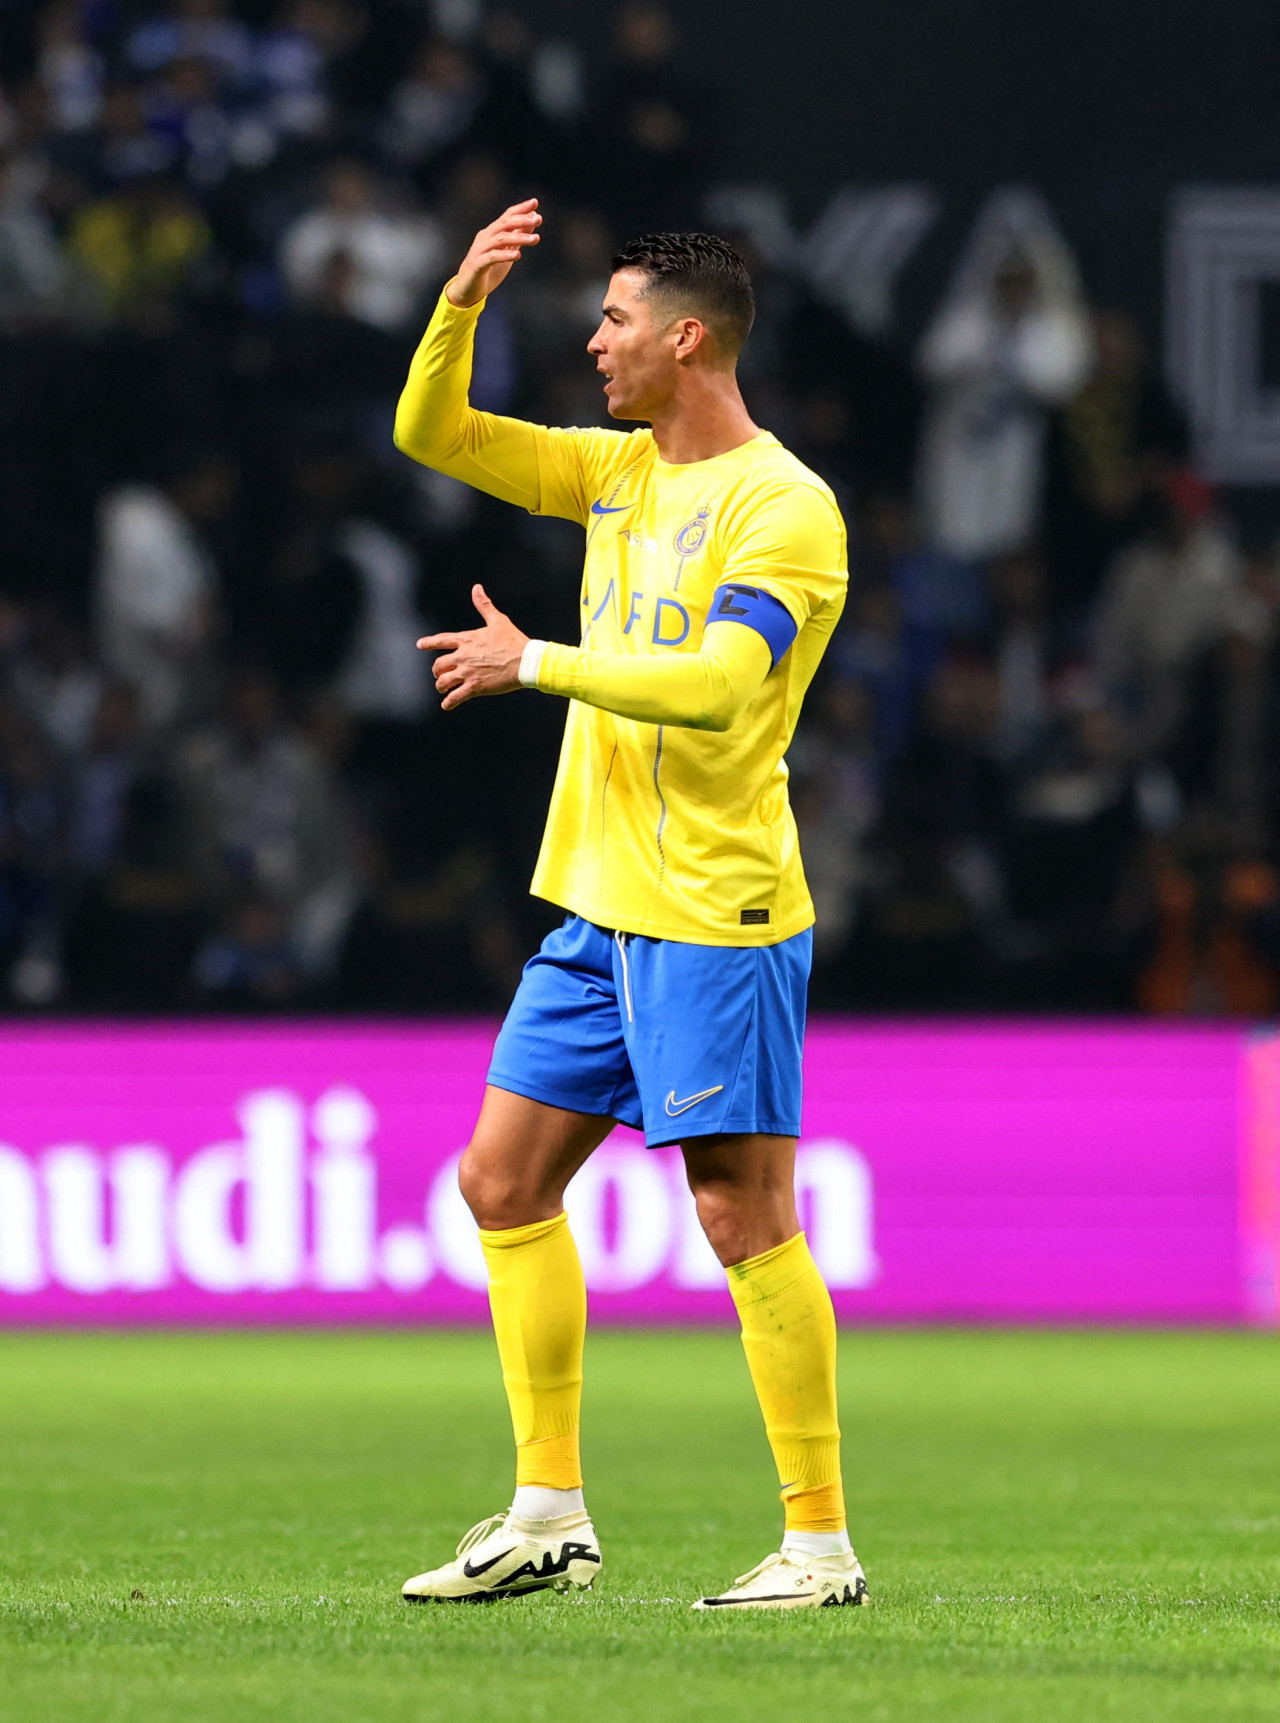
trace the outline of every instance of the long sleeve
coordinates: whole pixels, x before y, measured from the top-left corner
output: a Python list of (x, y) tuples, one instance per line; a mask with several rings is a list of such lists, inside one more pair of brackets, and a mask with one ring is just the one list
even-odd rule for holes
[(475, 327), (484, 304), (463, 308), (455, 307), (443, 292), (410, 367), (398, 406), (394, 432), (395, 446), (415, 460), (533, 513), (551, 514), (585, 523), (599, 475), (629, 440), (623, 432), (550, 428), (476, 410), (469, 403)]
[(483, 304), (465, 308), (454, 307), (443, 293), (413, 360), (397, 409), (394, 434), (395, 445), (415, 460), (510, 502), (536, 512), (540, 501), (538, 454), (532, 427), (524, 422), (479, 412), (468, 403), (475, 329)]
[(769, 643), (751, 628), (728, 622), (708, 626), (699, 652), (656, 654), (603, 653), (549, 642), (543, 649), (536, 673), (536, 686), (542, 691), (566, 696), (640, 722), (722, 732), (730, 729), (762, 686), (773, 664)]

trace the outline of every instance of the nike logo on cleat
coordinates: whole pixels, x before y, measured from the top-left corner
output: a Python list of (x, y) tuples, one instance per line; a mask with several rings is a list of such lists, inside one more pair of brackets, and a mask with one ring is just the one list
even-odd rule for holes
[(503, 1552), (477, 1565), (472, 1565), (469, 1559), (464, 1560), (463, 1571), (466, 1577), (472, 1578), (478, 1577), (492, 1568), (504, 1559), (514, 1553), (516, 1545), (513, 1548)]
[(845, 1584), (842, 1594), (838, 1595), (834, 1593), (823, 1600), (821, 1607), (834, 1607), (864, 1604), (867, 1600), (868, 1587), (864, 1578), (858, 1578), (855, 1589)]
[(612, 512), (623, 512), (633, 506), (632, 504), (607, 506), (596, 500), (591, 506), (591, 513), (598, 515), (605, 515)]
[(704, 1100), (723, 1091), (725, 1085), (718, 1085), (677, 1102), (673, 1088), (665, 1101), (665, 1109), (669, 1117), (675, 1117)]
[[(773, 1602), (790, 1603), (794, 1601), (803, 1601), (803, 1597), (814, 1595), (808, 1592), (797, 1599), (791, 1594), (772, 1594), (744, 1599), (738, 1599), (730, 1597), (710, 1597), (702, 1600), (705, 1607), (752, 1607)], [(832, 1598), (823, 1604), (839, 1601)]]
[(565, 1542), (562, 1546), (558, 1560), (549, 1550), (544, 1553), (541, 1564), (536, 1566), (531, 1560), (515, 1570), (503, 1580), (503, 1586), (511, 1586), (525, 1577), (537, 1581), (547, 1581), (568, 1571), (570, 1563), (575, 1560), (581, 1560), (599, 1563), (602, 1557), (585, 1544)]

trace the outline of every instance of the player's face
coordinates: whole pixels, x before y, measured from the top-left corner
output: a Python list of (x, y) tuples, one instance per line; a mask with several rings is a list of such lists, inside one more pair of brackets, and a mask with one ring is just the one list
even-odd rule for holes
[(619, 419), (650, 421), (661, 415), (675, 389), (678, 367), (676, 352), (680, 319), (666, 320), (662, 307), (642, 295), (646, 282), (642, 273), (626, 269), (612, 276), (605, 298), (602, 321), (588, 348), (606, 382), (604, 391), (610, 415)]

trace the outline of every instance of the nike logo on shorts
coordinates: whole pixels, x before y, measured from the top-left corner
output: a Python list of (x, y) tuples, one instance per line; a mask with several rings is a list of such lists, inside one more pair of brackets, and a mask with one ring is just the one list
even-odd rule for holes
[(591, 506), (591, 513), (598, 515), (603, 515), (613, 512), (623, 512), (635, 505), (630, 504), (610, 506), (604, 505), (597, 499)]
[(673, 1088), (666, 1099), (665, 1109), (668, 1116), (675, 1117), (699, 1103), (724, 1090), (724, 1085), (718, 1085), (677, 1102)]

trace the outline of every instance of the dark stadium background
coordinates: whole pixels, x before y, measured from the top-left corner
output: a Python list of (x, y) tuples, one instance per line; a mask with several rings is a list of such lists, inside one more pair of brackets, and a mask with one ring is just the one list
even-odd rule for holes
[[(0, 1001), (12, 1012), (483, 1011), (499, 1008), (554, 912), (526, 897), (562, 716), (551, 700), (495, 701), (446, 720), (351, 694), (351, 649), (380, 577), (437, 624), (463, 623), (477, 575), (529, 632), (572, 637), (578, 534), (430, 484), (389, 446), (390, 407), (434, 293), (474, 227), (510, 195), (544, 196), (549, 244), (495, 306), (480, 400), (521, 414), (582, 423), (599, 410), (581, 347), (609, 245), (651, 225), (754, 226), (762, 314), (746, 378), (758, 414), (835, 484), (851, 524), (852, 602), (793, 754), (796, 804), (824, 909), (814, 1003), (857, 1011), (1265, 1014), (1279, 999), (1276, 470), (1235, 423), (1213, 447), (1187, 393), (1212, 307), (1168, 330), (1171, 271), (1213, 224), (1186, 194), (1264, 188), (1241, 243), (1272, 243), (1280, 22), (1265, 4), (889, 4), (524, 5), (187, 0), (216, 64), (188, 54), (166, 8), (120, 0), (37, 7), (2, 5), (4, 219), (0, 252)], [(1093, 507), (1070, 394), (1034, 409), (1041, 505), (1026, 542), (964, 560), (959, 603), (916, 520), (920, 431), (937, 400), (917, 360), (990, 200), (1012, 187), (1034, 194), (1000, 207), (1079, 273), (1072, 315), (1118, 314), (1121, 503)], [(1155, 691), (1097, 645), (1118, 558), (1178, 532), (1209, 542), (1222, 587)], [(180, 686), (141, 699), (102, 603), (103, 565), (138, 555), (136, 533), (158, 532), (178, 593)], [(290, 275), (284, 253), (312, 212), (341, 197), (385, 212), (402, 253), (391, 307), (331, 237)], [(1210, 361), (1244, 370), (1263, 409), (1280, 375), (1280, 319), (1267, 256), (1240, 289), (1258, 309), (1251, 345)], [(398, 99), (420, 56), (456, 108)], [(867, 261), (900, 217), (919, 229), (882, 278)], [(818, 247), (813, 229), (848, 187), (859, 202)], [(862, 271), (864, 298), (852, 307), (839, 282)]]
[[(87, 1717), (169, 1723), (480, 1723), (555, 1715), (565, 1723), (741, 1723), (806, 1714), (981, 1723), (1276, 1721), (1280, 1220), (1280, 12), (1271, 0), (43, 0), (0, 0), (0, 1685), (4, 1723)], [(790, 756), (794, 802), (819, 915), (796, 1184), (800, 1221), (837, 1307), (849, 1520), (876, 1607), (723, 1623), (686, 1605), (756, 1560), (777, 1535), (776, 1489), (723, 1275), (701, 1232), (679, 1153), (615, 1131), (565, 1195), (591, 1303), (583, 1442), (607, 1572), (593, 1594), (453, 1613), (402, 1609), (399, 1588), (509, 1491), (511, 1434), (490, 1332), (484, 1257), (457, 1181), (501, 1010), (556, 910), (527, 896), (564, 718), (559, 702), (526, 693), (440, 717), (410, 642), (422, 623), (465, 623), (475, 578), (533, 635), (576, 637), (582, 534), (438, 482), (392, 448), (394, 402), (437, 292), (478, 226), (527, 193), (543, 198), (547, 237), (481, 318), (474, 396), (483, 406), (570, 425), (599, 420), (599, 383), (584, 353), (614, 246), (648, 227), (714, 226), (748, 249), (760, 312), (742, 374), (754, 414), (832, 483), (850, 526), (851, 596)]]

